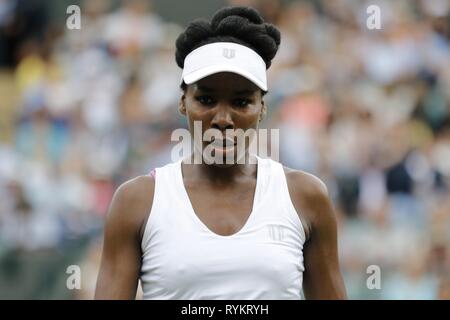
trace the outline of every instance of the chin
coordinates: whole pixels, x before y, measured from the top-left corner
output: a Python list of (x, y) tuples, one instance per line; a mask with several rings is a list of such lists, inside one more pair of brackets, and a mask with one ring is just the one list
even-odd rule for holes
[[(227, 150), (223, 150), (222, 148), (215, 148), (211, 154), (203, 154), (202, 160), (205, 164), (217, 167), (222, 168), (232, 167), (238, 164), (242, 164), (246, 163), (247, 151), (249, 150), (244, 150), (243, 153), (239, 152), (236, 147), (234, 147)], [(227, 162), (228, 159), (228, 164)]]
[(220, 162), (221, 161), (216, 161), (216, 159), (203, 158), (203, 162), (208, 165), (222, 168), (231, 167), (236, 165), (237, 163), (236, 159), (232, 159), (234, 160), (230, 162), (232, 163), (227, 163), (225, 158)]
[(227, 168), (235, 166), (239, 164), (246, 164), (245, 157), (240, 157), (238, 162), (238, 158), (235, 154), (233, 159), (229, 159), (229, 163), (228, 164), (225, 157), (223, 157), (221, 162), (216, 160), (214, 157), (212, 159), (203, 157), (203, 160), (205, 164), (220, 168)]
[(209, 165), (219, 168), (229, 168), (234, 166), (238, 163), (235, 162), (230, 164), (225, 163), (225, 160), (224, 163), (220, 164), (221, 163), (213, 163)]

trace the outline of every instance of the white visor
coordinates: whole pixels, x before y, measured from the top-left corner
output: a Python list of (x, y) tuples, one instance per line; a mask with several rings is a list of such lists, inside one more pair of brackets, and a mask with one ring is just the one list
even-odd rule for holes
[(235, 43), (227, 42), (216, 42), (199, 47), (186, 56), (183, 69), (181, 81), (187, 84), (191, 84), (203, 78), (216, 73), (223, 72), (230, 72), (238, 74), (248, 79), (264, 91), (267, 91), (266, 65), (263, 59), (254, 51), (246, 46)]

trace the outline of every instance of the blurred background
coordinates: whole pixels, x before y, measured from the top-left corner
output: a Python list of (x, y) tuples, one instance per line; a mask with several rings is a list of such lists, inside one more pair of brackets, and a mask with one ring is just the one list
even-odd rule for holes
[[(281, 47), (269, 71), (270, 92), (265, 99), (269, 111), (262, 127), (280, 129), (280, 162), (287, 166), (313, 173), (327, 184), (338, 215), (341, 264), (349, 297), (353, 299), (450, 299), (450, 0), (359, 1), (355, 0), (278, 1), (274, 0), (222, 1), (143, 1), (0, 0), (0, 299), (92, 299), (100, 260), (104, 217), (114, 191), (124, 181), (170, 162), (170, 134), (175, 128), (186, 127), (185, 120), (178, 112), (180, 70), (174, 61), (174, 41), (189, 21), (199, 17), (209, 17), (223, 5), (252, 5), (282, 31)], [(81, 7), (81, 30), (70, 30), (66, 27), (67, 7), (75, 3)], [(368, 30), (366, 8), (373, 3), (381, 8), (381, 30)], [(67, 290), (68, 265), (78, 265), (81, 269), (81, 290)], [(370, 264), (381, 268), (381, 289), (369, 290), (366, 284)]]

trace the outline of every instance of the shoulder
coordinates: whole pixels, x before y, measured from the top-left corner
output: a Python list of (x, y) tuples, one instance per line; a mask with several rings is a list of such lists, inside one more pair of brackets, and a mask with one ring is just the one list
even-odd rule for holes
[(287, 167), (283, 167), (285, 173), (289, 191), (293, 204), (300, 218), (306, 227), (305, 233), (307, 234), (307, 238), (309, 239), (315, 228), (325, 223), (332, 223), (334, 216), (328, 190), (325, 184), (321, 179), (314, 175), (301, 170), (295, 170)]
[(120, 199), (120, 201), (125, 202), (129, 204), (134, 204), (136, 201), (148, 199), (148, 193), (154, 191), (155, 181), (153, 176), (149, 175), (141, 175), (126, 181), (119, 186), (114, 194), (114, 198)]
[(113, 197), (107, 217), (108, 223), (124, 230), (128, 230), (136, 234), (140, 238), (142, 234), (143, 227), (148, 218), (153, 201), (153, 197), (155, 186), (155, 180), (153, 176), (149, 175), (141, 175), (122, 183), (116, 190)]
[(327, 199), (329, 195), (328, 190), (325, 184), (321, 179), (314, 175), (301, 170), (295, 170), (287, 167), (283, 167), (286, 177), (288, 183), (290, 187), (292, 186), (295, 195), (302, 198), (304, 200), (310, 202)]

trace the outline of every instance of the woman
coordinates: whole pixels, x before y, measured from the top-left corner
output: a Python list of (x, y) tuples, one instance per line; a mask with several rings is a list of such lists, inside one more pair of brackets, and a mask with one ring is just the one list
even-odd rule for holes
[[(134, 299), (140, 278), (145, 299), (300, 299), (302, 290), (306, 299), (342, 299), (347, 297), (339, 269), (336, 221), (325, 185), (317, 178), (307, 173), (283, 167), (280, 163), (250, 154), (248, 145), (244, 145), (244, 153), (234, 152), (238, 147), (234, 133), (238, 129), (247, 130), (256, 129), (265, 111), (264, 95), (267, 91), (266, 72), (280, 44), (280, 33), (273, 25), (265, 23), (257, 11), (247, 7), (232, 7), (219, 10), (210, 21), (198, 20), (190, 24), (176, 41), (176, 62), (183, 70), (181, 87), (183, 91), (179, 104), (180, 112), (186, 116), (192, 134), (195, 122), (200, 123), (204, 132), (211, 129), (225, 133), (225, 138), (195, 144), (192, 156), (156, 169), (155, 175), (141, 176), (122, 184), (114, 195), (106, 223), (103, 254), (96, 292), (97, 299)], [(228, 159), (232, 154), (233, 164), (207, 159), (209, 153), (216, 159)], [(204, 152), (210, 146), (211, 153)]]

